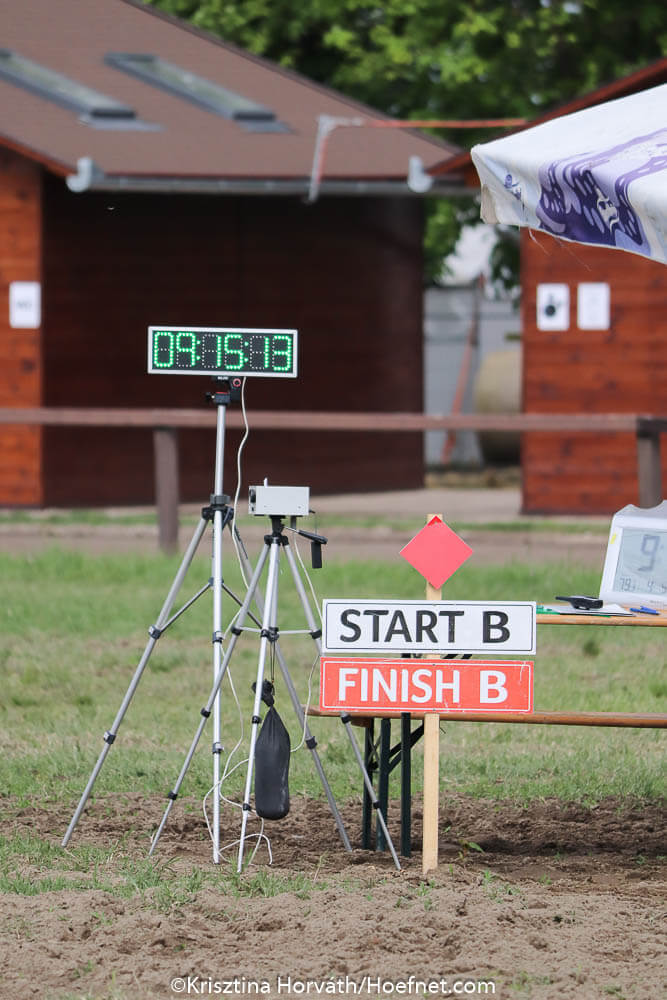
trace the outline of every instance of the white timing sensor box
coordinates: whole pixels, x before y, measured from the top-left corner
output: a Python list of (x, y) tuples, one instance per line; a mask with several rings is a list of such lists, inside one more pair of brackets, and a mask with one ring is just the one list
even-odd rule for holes
[(249, 513), (257, 515), (298, 516), (309, 515), (309, 487), (257, 485), (249, 487)]

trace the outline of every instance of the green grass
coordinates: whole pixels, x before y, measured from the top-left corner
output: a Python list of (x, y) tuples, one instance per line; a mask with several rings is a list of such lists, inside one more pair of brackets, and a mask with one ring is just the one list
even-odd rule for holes
[[(0, 556), (0, 788), (22, 802), (42, 798), (75, 803), (101, 750), (103, 733), (111, 727), (179, 563), (179, 557), (123, 555), (92, 556), (53, 548), (31, 556)], [(477, 796), (519, 800), (549, 796), (591, 802), (610, 795), (650, 798), (663, 795), (664, 733), (657, 731), (460, 723), (443, 721), (441, 744), (443, 788)], [(158, 642), (94, 789), (98, 793), (136, 791), (165, 793), (174, 784), (212, 684), (211, 597), (207, 592)], [(665, 712), (665, 637), (659, 629), (540, 626), (535, 664), (535, 707), (539, 709)], [(478, 568), (466, 563), (445, 588), (446, 598), (551, 601), (556, 593), (596, 593), (599, 574), (558, 564), (512, 565)], [(424, 595), (423, 579), (401, 559), (394, 562), (326, 562), (323, 569), (311, 575), (319, 597), (418, 598)], [(361, 784), (343, 728), (336, 720), (314, 719), (311, 724), (334, 795), (346, 798)], [(237, 644), (230, 669), (240, 700), (246, 738), (252, 711), (251, 685), (257, 670), (257, 638), (244, 635)], [(317, 702), (316, 650), (309, 636), (285, 636), (281, 643), (301, 700), (306, 701), (308, 676), (314, 665), (312, 701)], [(210, 786), (210, 733), (206, 730), (182, 789), (184, 795), (203, 796)], [(292, 757), (290, 783), (293, 794), (323, 794), (307, 749)], [(283, 629), (306, 627), (288, 571), (281, 574), (279, 622)], [(239, 714), (226, 678), (222, 698), (222, 737), (227, 751), (235, 745), (240, 731)], [(182, 600), (189, 598), (210, 576), (210, 559), (198, 555), (183, 586)], [(301, 738), (277, 668), (277, 705), (291, 732), (293, 747)], [(242, 595), (243, 585), (230, 555), (225, 568), (225, 583)], [(233, 795), (241, 789), (245, 768), (239, 768), (228, 786)], [(420, 785), (420, 753), (414, 753), (415, 789)], [(232, 600), (224, 599), (225, 622), (232, 615)], [(397, 794), (398, 775), (393, 773), (392, 793)]]
[(0, 524), (63, 525), (86, 525), (90, 526), (117, 525), (131, 526), (136, 525), (157, 525), (157, 520), (155, 512), (145, 511), (119, 512), (102, 509), (45, 510), (28, 508), (26, 509), (12, 509), (0, 510)]
[[(183, 866), (176, 872), (171, 862), (135, 857), (118, 843), (109, 849), (76, 846), (65, 851), (37, 837), (26, 835), (0, 835), (0, 894), (7, 893), (32, 896), (65, 890), (100, 891), (112, 897), (124, 899), (140, 897), (149, 908), (168, 913), (192, 902), (203, 887), (210, 887), (226, 896), (271, 898), (289, 892), (303, 899), (327, 887), (327, 882), (317, 874), (283, 873), (263, 869), (237, 874), (232, 861), (225, 861), (219, 866), (204, 869), (197, 865)], [(99, 922), (112, 919), (100, 912)]]

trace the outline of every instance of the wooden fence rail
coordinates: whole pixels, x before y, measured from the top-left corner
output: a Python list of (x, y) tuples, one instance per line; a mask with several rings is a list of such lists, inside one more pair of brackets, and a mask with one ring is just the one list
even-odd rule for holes
[[(432, 430), (458, 431), (563, 432), (613, 433), (622, 432), (635, 433), (636, 441), (640, 507), (649, 507), (659, 503), (662, 497), (660, 434), (667, 431), (667, 417), (644, 414), (561, 414), (525, 413), (508, 415), (496, 414), (445, 414), (292, 411), (248, 411), (248, 422), (253, 429), (316, 431), (335, 431), (414, 432)], [(213, 409), (156, 408), (152, 409), (106, 408), (38, 408), (0, 408), (0, 424), (57, 426), (152, 428), (154, 433), (155, 484), (160, 546), (168, 551), (176, 546), (178, 533), (178, 428), (216, 428), (216, 416)], [(236, 410), (228, 410), (225, 422), (228, 428), (243, 427), (242, 414)]]

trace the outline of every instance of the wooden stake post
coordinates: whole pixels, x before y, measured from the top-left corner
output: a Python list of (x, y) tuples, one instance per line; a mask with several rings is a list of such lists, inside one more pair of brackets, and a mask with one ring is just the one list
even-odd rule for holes
[[(422, 854), (422, 874), (426, 873), (437, 868), (438, 858), (439, 779), (439, 714), (429, 713), (424, 716), (424, 737), (423, 817)], [(426, 588), (426, 600), (440, 600), (442, 596), (442, 588), (436, 588), (427, 583)], [(428, 515), (427, 523), (435, 516), (441, 515)]]

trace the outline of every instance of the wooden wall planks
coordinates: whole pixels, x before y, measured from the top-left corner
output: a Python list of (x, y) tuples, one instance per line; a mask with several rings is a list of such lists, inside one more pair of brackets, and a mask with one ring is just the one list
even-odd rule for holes
[[(17, 281), (41, 281), (41, 168), (5, 149), (0, 152), (0, 373), (0, 406), (33, 406), (41, 404), (42, 367), (41, 362), (41, 329), (15, 329), (10, 326), (9, 295), (11, 283)], [(39, 505), (43, 500), (41, 452), (43, 432), (40, 428), (4, 428), (0, 429), (0, 502), (19, 505)]]
[[(639, 412), (661, 415), (667, 412), (667, 267), (620, 250), (561, 243), (547, 235), (522, 233), (523, 329), (524, 333), (523, 408), (526, 412), (564, 413)], [(610, 513), (629, 503), (638, 503), (636, 448), (632, 435), (542, 434), (528, 431), (522, 439), (523, 504), (525, 512), (566, 513)], [(580, 330), (577, 325), (577, 287), (583, 282), (607, 282), (611, 289), (610, 329), (603, 330)], [(567, 283), (570, 294), (569, 328), (561, 332), (537, 329), (536, 286), (546, 283)], [(667, 473), (667, 456), (663, 451), (663, 478)]]
[[(123, 194), (70, 194), (60, 179), (45, 177), (44, 406), (202, 406), (211, 382), (205, 378), (146, 375), (146, 331), (149, 324), (296, 327), (300, 337), (299, 377), (295, 380), (249, 379), (245, 390), (248, 409), (406, 411), (422, 412), (422, 339), (421, 204), (409, 199), (325, 198), (310, 206), (295, 199)], [(264, 480), (308, 485), (320, 492), (423, 485), (423, 434), (284, 433), (252, 432), (244, 454), (243, 483)], [(45, 428), (45, 502), (63, 504), (153, 501), (152, 446), (149, 432)], [(180, 437), (182, 500), (206, 501), (213, 485), (214, 437), (207, 431), (186, 431)], [(229, 432), (225, 450), (225, 485), (228, 493), (236, 483), (235, 454), (240, 434)]]

